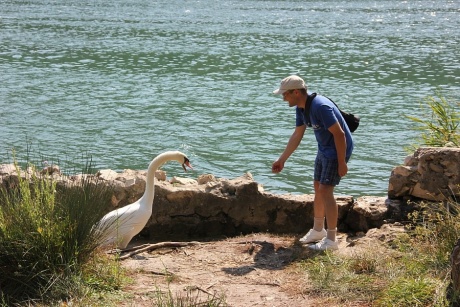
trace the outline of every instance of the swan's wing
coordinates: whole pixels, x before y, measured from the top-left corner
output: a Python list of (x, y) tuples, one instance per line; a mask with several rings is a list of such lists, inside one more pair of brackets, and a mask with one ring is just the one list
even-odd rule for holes
[(97, 226), (102, 243), (101, 246), (115, 245), (121, 248), (125, 248), (129, 241), (144, 228), (151, 215), (151, 211), (145, 210), (141, 210), (141, 205), (137, 202), (110, 212), (103, 217)]

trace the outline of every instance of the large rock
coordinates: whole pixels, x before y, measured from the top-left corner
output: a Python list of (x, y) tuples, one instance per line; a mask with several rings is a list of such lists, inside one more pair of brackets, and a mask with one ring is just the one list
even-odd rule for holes
[(373, 228), (380, 228), (383, 224), (398, 221), (405, 218), (405, 211), (401, 209), (402, 205), (402, 202), (398, 200), (391, 200), (384, 197), (368, 196), (362, 196), (364, 197), (359, 197), (347, 213), (342, 223), (344, 224), (349, 231), (358, 232), (367, 231)]
[(440, 201), (452, 197), (458, 198), (460, 195), (460, 148), (455, 148), (445, 147), (443, 148), (431, 147), (420, 148), (415, 151), (413, 155), (407, 157), (404, 162), (404, 165), (395, 167), (392, 171), (389, 181), (388, 195), (391, 199), (407, 197), (409, 196), (434, 201)]

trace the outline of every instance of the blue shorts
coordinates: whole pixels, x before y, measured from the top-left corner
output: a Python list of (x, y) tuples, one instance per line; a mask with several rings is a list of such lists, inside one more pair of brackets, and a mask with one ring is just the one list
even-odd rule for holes
[[(322, 184), (335, 186), (339, 184), (341, 178), (338, 174), (338, 159), (332, 159), (325, 157), (322, 153), (318, 152), (315, 160), (314, 177), (314, 181), (318, 181)], [(345, 159), (348, 163), (349, 157)]]

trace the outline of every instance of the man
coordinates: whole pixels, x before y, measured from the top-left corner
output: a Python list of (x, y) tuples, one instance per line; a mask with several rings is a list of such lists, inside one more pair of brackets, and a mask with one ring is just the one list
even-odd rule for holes
[[(300, 144), (307, 126), (312, 126), (318, 145), (318, 150), (315, 162), (314, 173), (314, 224), (312, 229), (303, 237), (299, 241), (305, 244), (309, 244), (308, 247), (315, 250), (338, 250), (338, 244), (336, 238), (338, 214), (338, 207), (333, 194), (335, 186), (339, 184), (341, 178), (347, 174), (348, 170), (347, 163), (352, 153), (353, 147), (353, 139), (346, 123), (337, 107), (326, 97), (318, 95), (308, 95), (306, 84), (302, 78), (292, 75), (282, 80), (279, 88), (274, 91), (274, 95), (282, 95), (284, 101), (288, 101), (289, 107), (296, 107), (296, 128), (291, 136), (285, 149), (278, 159), (272, 164), (272, 172), (277, 173), (281, 172), (286, 161)], [(305, 114), (305, 107), (309, 112), (309, 116)], [(325, 221), (326, 217), (327, 231), (324, 229)]]

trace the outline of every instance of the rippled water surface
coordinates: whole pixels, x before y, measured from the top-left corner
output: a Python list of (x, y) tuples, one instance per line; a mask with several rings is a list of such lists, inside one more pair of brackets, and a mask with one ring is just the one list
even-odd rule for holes
[(209, 1), (96, 0), (92, 1), (49, 0), (21, 1), (3, 0), (0, 5), (0, 163), (10, 162), (12, 147), (23, 157), (29, 150), (48, 160), (76, 160), (85, 154), (91, 155), (97, 168), (126, 169), (145, 169), (152, 158), (165, 150), (181, 150), (189, 155), (196, 171), (184, 174), (178, 166), (171, 163), (164, 166), (168, 174), (195, 178), (204, 173), (212, 173), (219, 177), (234, 178), (248, 171), (269, 191), (277, 193), (312, 193), (312, 176), (316, 145), (313, 133), (309, 130), (300, 147), (288, 161), (282, 174), (271, 174), (271, 165), (284, 148), (294, 128), (296, 114), (280, 98), (271, 94), (285, 76), (296, 73), (303, 77), (312, 91), (324, 94), (334, 99), (343, 108), (362, 116), (361, 126), (354, 134), (356, 144), (348, 175), (337, 188), (339, 193), (354, 195), (386, 195), (391, 168), (402, 163), (407, 152), (403, 149), (415, 142), (414, 124), (404, 116), (426, 116), (420, 107), (421, 100), (439, 89), (447, 96), (458, 99), (460, 92), (460, 2), (456, 1)]

